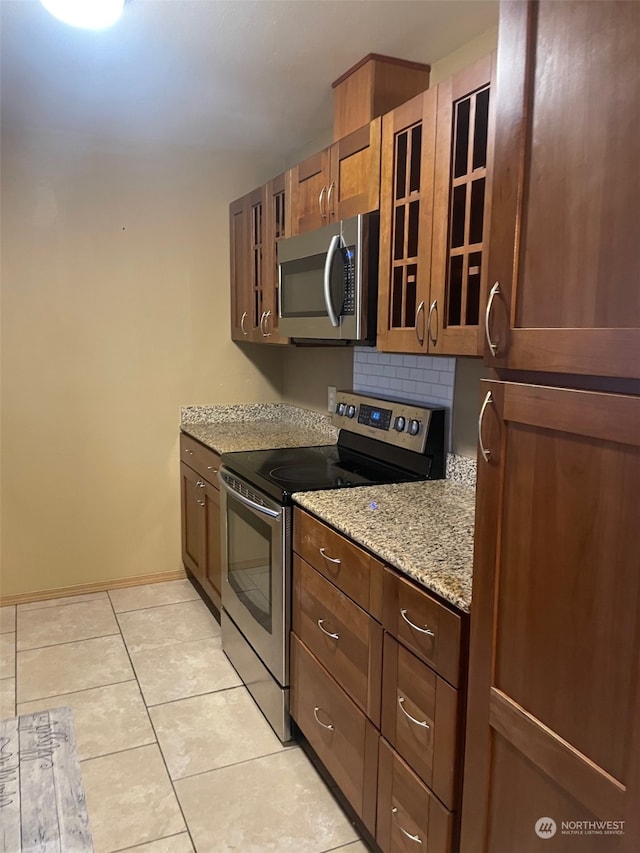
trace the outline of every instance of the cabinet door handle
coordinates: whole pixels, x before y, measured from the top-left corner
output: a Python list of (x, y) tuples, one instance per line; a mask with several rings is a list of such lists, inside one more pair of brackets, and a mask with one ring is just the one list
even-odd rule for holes
[(325, 550), (322, 546), (319, 551), (324, 560), (333, 564), (337, 565), (341, 565), (341, 560), (338, 558), (333, 558), (326, 554)]
[(393, 815), (396, 819), (398, 823), (398, 827), (403, 834), (409, 839), (417, 843), (422, 845), (422, 839), (417, 835), (412, 834), (405, 830), (399, 822), (397, 815), (397, 808), (393, 807), (391, 811)]
[(425, 337), (424, 336), (424, 330), (422, 338), (420, 337), (418, 323), (421, 312), (424, 314), (424, 310), (425, 304), (423, 299), (419, 304), (416, 310), (415, 319), (415, 330), (416, 336), (418, 341), (421, 346), (424, 344)]
[(247, 313), (245, 310), (242, 315), (240, 324), (242, 333), (246, 336), (248, 333), (246, 329), (245, 328), (245, 321), (247, 317)]
[(263, 337), (266, 337), (266, 335), (264, 327), (264, 323), (266, 316), (266, 312), (263, 312), (260, 318), (260, 322), (259, 324), (261, 333)]
[(320, 214), (323, 220), (327, 218), (325, 213), (323, 211), (323, 198), (326, 193), (326, 186), (323, 186), (319, 194), (318, 201)]
[(482, 435), (482, 428), (484, 416), (487, 406), (493, 402), (492, 393), (488, 391), (483, 402), (478, 419), (478, 440), (481, 454), (485, 462), (489, 462), (491, 454), (491, 451), (484, 446)]
[(334, 633), (329, 631), (323, 627), (324, 621), (323, 619), (318, 619), (317, 624), (320, 629), (324, 634), (333, 639), (338, 640), (339, 638), (339, 633)]
[[(438, 316), (437, 299), (434, 299), (430, 307), (428, 315), (427, 324), (427, 332), (431, 341), (434, 346), (437, 344), (438, 334), (437, 336), (438, 324)], [(436, 319), (436, 333), (435, 338), (432, 334), (432, 317), (435, 312)]]
[(268, 332), (267, 333), (268, 323), (269, 317), (271, 316), (271, 312), (269, 309), (264, 315), (264, 327), (263, 336), (266, 337), (270, 337), (272, 333)]
[(407, 609), (401, 609), (400, 613), (405, 622), (409, 625), (416, 630), (429, 636), (434, 637), (435, 635), (431, 629), (426, 626), (422, 628), (413, 623), (407, 616)]
[(205, 501), (201, 500), (198, 500), (197, 502), (200, 506), (204, 507), (205, 505)]
[(404, 707), (405, 697), (399, 696), (398, 699), (398, 704), (403, 714), (413, 723), (418, 726), (428, 729), (430, 729), (429, 724), (425, 721), (419, 721), (406, 711)]
[(492, 356), (496, 358), (498, 351), (498, 345), (492, 342), (490, 334), (489, 323), (490, 325), (490, 317), (493, 301), (496, 295), (500, 293), (500, 286), (498, 281), (496, 281), (491, 289), (487, 303), (485, 314), (485, 334), (487, 343)]
[(319, 706), (315, 706), (313, 710), (314, 717), (317, 723), (324, 728), (330, 731), (334, 731), (334, 726), (331, 724), (326, 724), (321, 721), (318, 716), (318, 711), (320, 710)]
[(332, 181), (329, 188), (327, 195), (327, 205), (328, 211), (330, 215), (335, 215), (335, 211), (331, 208), (331, 201), (334, 189), (335, 189), (335, 183), (336, 182)]
[(213, 466), (207, 466), (207, 469), (215, 474), (218, 472), (218, 468), (217, 468)]

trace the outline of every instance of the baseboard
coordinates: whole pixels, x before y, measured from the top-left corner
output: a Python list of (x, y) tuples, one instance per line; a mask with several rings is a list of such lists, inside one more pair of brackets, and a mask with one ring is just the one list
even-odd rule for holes
[(29, 603), (37, 601), (90, 593), (141, 585), (184, 579), (187, 577), (184, 569), (176, 571), (129, 577), (101, 582), (82, 584), (8, 596), (0, 596), (0, 606)]

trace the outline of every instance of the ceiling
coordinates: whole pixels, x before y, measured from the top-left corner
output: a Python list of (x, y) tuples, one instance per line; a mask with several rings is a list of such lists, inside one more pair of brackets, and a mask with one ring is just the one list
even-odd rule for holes
[(331, 124), (331, 82), (367, 53), (375, 52), (433, 64), (497, 23), (497, 0), (187, 0), (128, 0), (122, 19), (111, 29), (99, 32), (76, 30), (54, 20), (36, 0), (0, 0), (1, 30), (1, 116), (3, 125), (82, 134), (117, 141), (160, 141), (167, 144), (281, 153), (299, 148), (320, 136)]

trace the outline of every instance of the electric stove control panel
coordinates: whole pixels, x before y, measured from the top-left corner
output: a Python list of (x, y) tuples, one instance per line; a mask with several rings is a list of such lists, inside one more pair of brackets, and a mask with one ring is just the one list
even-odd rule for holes
[[(424, 453), (432, 420), (435, 412), (441, 413), (445, 410), (384, 398), (375, 398), (349, 391), (338, 391), (336, 395), (336, 407), (332, 417), (333, 422), (336, 427), (360, 434), (419, 453)], [(442, 426), (443, 413), (436, 417)]]

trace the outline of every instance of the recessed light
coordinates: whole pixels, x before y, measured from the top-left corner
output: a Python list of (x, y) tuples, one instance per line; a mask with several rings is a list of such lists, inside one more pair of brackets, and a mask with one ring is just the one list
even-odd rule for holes
[(104, 29), (115, 23), (121, 15), (125, 0), (40, 0), (43, 6), (55, 17), (61, 21), (73, 26), (89, 29)]

